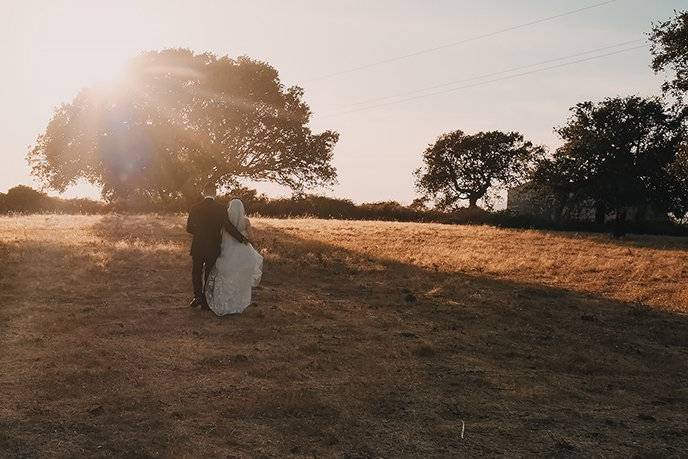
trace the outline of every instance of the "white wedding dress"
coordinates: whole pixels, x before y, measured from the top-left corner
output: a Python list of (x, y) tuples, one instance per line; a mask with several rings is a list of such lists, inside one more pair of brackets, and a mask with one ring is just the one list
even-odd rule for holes
[[(245, 244), (236, 240), (225, 231), (223, 231), (221, 253), (214, 268), (209, 275), (206, 287), (206, 299), (211, 310), (219, 316), (242, 313), (251, 303), (252, 287), (258, 286), (262, 276), (263, 258), (254, 248), (251, 244)], [(243, 203), (237, 199), (230, 201), (228, 212), (230, 221), (244, 236), (249, 237), (250, 221), (246, 218)]]

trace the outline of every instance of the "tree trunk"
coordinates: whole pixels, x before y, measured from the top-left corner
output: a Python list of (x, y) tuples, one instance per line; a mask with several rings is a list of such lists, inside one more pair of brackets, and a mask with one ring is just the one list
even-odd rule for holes
[(637, 207), (637, 209), (635, 219), (636, 222), (643, 223), (647, 221), (650, 213), (650, 205), (646, 204), (642, 204)]
[(625, 229), (626, 209), (617, 209), (615, 213), (615, 219), (612, 234), (613, 238), (620, 238), (626, 234)]
[(605, 204), (601, 202), (597, 202), (595, 208), (595, 223), (598, 224), (602, 224), (604, 223), (607, 211)]
[(477, 203), (478, 197), (474, 196), (469, 196), (469, 208), (474, 209), (478, 208)]

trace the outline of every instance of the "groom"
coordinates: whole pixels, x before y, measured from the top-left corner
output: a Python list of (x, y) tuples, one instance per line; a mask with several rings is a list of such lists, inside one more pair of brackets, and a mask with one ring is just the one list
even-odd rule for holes
[(203, 189), (205, 199), (192, 207), (189, 213), (187, 224), (187, 232), (193, 235), (191, 251), (192, 261), (192, 275), (194, 294), (194, 298), (189, 307), (201, 306), (204, 310), (208, 308), (205, 296), (205, 283), (221, 252), (222, 234), (223, 227), (232, 237), (243, 243), (247, 243), (246, 239), (229, 220), (226, 207), (215, 201), (216, 189), (214, 185), (210, 184)]

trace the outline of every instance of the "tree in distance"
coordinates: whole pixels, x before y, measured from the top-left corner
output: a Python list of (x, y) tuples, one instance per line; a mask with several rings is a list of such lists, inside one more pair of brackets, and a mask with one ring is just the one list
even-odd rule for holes
[(674, 160), (668, 167), (668, 179), (666, 196), (667, 202), (667, 210), (673, 215), (675, 219), (681, 223), (686, 223), (688, 219), (688, 144), (684, 143), (678, 151)]
[(6, 194), (0, 193), (0, 211), (19, 212), (39, 212), (48, 198), (45, 194), (35, 190), (29, 186), (23, 185), (18, 185), (8, 190)]
[(680, 99), (688, 90), (688, 11), (676, 12), (675, 18), (655, 25), (649, 35), (652, 43), (651, 49), (653, 56), (652, 67), (655, 73), (669, 69), (674, 73), (673, 79), (664, 83), (663, 88), (665, 92), (670, 92)]
[(472, 135), (466, 134), (460, 130), (441, 135), (434, 144), (429, 145), (423, 154), (423, 165), (415, 171), (416, 187), (423, 197), (434, 201), (436, 206), (441, 209), (450, 209), (456, 207), (460, 200), (468, 200), (470, 208), (476, 208), (478, 200), (485, 197), (491, 189), (513, 186), (523, 181), (527, 175), (535, 158), (544, 154), (543, 147), (533, 145), (517, 132), (502, 132), (498, 131), (480, 132)]
[(650, 205), (665, 209), (668, 199), (669, 167), (674, 161), (683, 136), (682, 119), (672, 114), (659, 99), (632, 96), (623, 98), (608, 98), (599, 103), (587, 102), (580, 103), (570, 109), (571, 115), (567, 123), (555, 130), (565, 142), (551, 158), (540, 161), (534, 175), (535, 180), (553, 190), (567, 206), (593, 201), (602, 217), (608, 211), (614, 211), (618, 220), (624, 221), (626, 208)]
[(57, 108), (46, 128), (27, 155), (33, 171), (49, 188), (61, 191), (81, 178), (100, 186), (106, 201), (136, 197), (165, 202), (183, 197), (195, 199), (207, 181), (226, 187), (236, 186), (240, 178), (275, 182), (298, 190), (336, 183), (336, 171), (330, 162), (339, 135), (331, 130), (316, 134), (308, 127), (311, 111), (303, 99), (303, 90), (296, 86), (285, 88), (279, 79), (277, 70), (266, 63), (243, 57), (234, 59), (209, 53), (197, 54), (187, 49), (169, 49), (158, 52), (146, 52), (131, 61), (123, 77), (111, 85), (83, 89), (72, 101)]

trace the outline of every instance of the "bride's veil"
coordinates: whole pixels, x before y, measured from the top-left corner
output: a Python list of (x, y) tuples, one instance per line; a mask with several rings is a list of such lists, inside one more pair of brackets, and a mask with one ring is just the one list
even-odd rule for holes
[(243, 203), (240, 199), (232, 199), (229, 204), (228, 211), (228, 216), (230, 221), (240, 232), (244, 232), (245, 228), (245, 209)]

